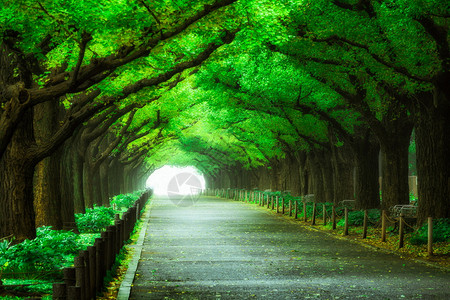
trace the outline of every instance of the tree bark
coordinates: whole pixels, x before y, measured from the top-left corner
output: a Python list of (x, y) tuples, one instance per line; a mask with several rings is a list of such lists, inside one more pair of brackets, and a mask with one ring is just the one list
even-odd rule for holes
[(450, 104), (446, 101), (434, 101), (429, 94), (428, 97), (421, 97), (421, 103), (418, 103), (419, 113), (416, 113), (416, 128), (415, 126), (418, 181), (418, 224), (422, 224), (427, 217), (440, 218), (450, 218), (450, 141), (449, 137), (450, 127)]
[[(59, 150), (37, 164), (35, 169), (34, 184), (34, 204), (36, 216), (36, 227), (45, 226), (50, 226), (54, 229), (60, 230), (63, 226), (61, 210), (61, 204), (60, 183), (59, 179), (60, 173), (60, 167), (61, 151)], [(35, 106), (33, 110), (34, 124), (33, 128), (34, 130), (35, 139), (38, 144), (47, 141), (56, 132), (58, 124), (58, 107), (52, 102), (46, 102)]]
[(380, 206), (379, 172), (378, 164), (379, 152), (380, 146), (369, 138), (364, 141), (360, 141), (356, 146), (356, 144), (352, 147), (355, 155), (355, 192), (356, 208), (361, 209), (368, 209), (377, 208)]
[(13, 235), (15, 239), (14, 242), (19, 243), (26, 239), (32, 239), (36, 237), (35, 216), (33, 205), (33, 186), (34, 164), (32, 160), (28, 155), (27, 151), (32, 143), (33, 139), (33, 131), (32, 126), (33, 120), (31, 111), (27, 111), (15, 131), (0, 161), (0, 237), (4, 237)]

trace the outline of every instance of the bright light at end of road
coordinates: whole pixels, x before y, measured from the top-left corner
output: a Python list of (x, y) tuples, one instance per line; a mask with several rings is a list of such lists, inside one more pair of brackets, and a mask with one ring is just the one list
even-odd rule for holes
[(171, 196), (172, 195), (188, 195), (197, 194), (205, 188), (205, 181), (203, 175), (200, 174), (196, 168), (190, 166), (182, 168), (170, 166), (167, 165), (159, 169), (158, 169), (151, 174), (146, 183), (146, 186), (153, 189), (155, 195)]

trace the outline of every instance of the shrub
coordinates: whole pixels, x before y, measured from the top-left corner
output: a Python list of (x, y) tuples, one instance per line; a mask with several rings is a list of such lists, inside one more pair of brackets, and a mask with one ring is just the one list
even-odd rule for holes
[(8, 242), (4, 241), (0, 244), (0, 261), (5, 272), (30, 272), (43, 271), (48, 272), (57, 271), (68, 264), (68, 263), (78, 251), (77, 240), (77, 236), (74, 232), (52, 230), (50, 226), (45, 226), (37, 229), (37, 237), (32, 240), (26, 240), (22, 243), (11, 246)]
[(75, 214), (76, 223), (78, 228), (81, 233), (97, 233), (105, 230), (107, 226), (112, 225), (114, 220), (115, 213), (116, 213), (112, 207), (107, 207), (95, 206), (92, 209), (88, 208), (85, 214)]
[[(349, 211), (348, 216), (348, 223), (351, 227), (351, 225), (356, 226), (362, 226), (364, 221), (364, 212), (365, 211), (362, 210), (358, 211)], [(368, 213), (368, 219), (372, 221), (379, 220), (380, 218), (380, 211), (378, 210), (369, 210)], [(345, 224), (345, 220), (343, 217), (337, 224), (337, 225), (342, 226), (346, 225)]]
[[(433, 225), (433, 242), (441, 242), (450, 241), (450, 219), (438, 219), (434, 220)], [(428, 240), (428, 224), (424, 224), (423, 226), (419, 228), (416, 232), (414, 232), (410, 238), (410, 243), (414, 245), (420, 245), (427, 244)]]
[(117, 210), (127, 209), (133, 205), (135, 201), (140, 197), (134, 194), (121, 194), (114, 197), (113, 198), (110, 203), (111, 203), (111, 206), (115, 206)]

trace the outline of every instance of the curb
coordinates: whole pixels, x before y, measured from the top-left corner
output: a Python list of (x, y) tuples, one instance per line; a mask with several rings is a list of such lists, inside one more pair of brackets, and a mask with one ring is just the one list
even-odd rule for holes
[(131, 292), (131, 288), (134, 280), (135, 275), (141, 255), (143, 247), (143, 244), (147, 230), (149, 225), (151, 208), (154, 202), (150, 200), (150, 206), (145, 215), (142, 219), (143, 223), (142, 228), (137, 241), (135, 245), (132, 246), (133, 251), (133, 255), (119, 289), (116, 299), (123, 300), (128, 300)]

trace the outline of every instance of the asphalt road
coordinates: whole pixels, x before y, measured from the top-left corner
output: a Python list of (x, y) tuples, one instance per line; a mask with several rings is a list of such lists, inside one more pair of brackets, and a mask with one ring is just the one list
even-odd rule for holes
[(129, 299), (362, 299), (450, 299), (450, 273), (396, 256), (331, 237), (321, 232), (306, 229), (292, 221), (269, 212), (265, 208), (233, 201), (210, 197), (201, 197), (193, 205), (183, 206), (184, 201), (159, 198), (153, 199), (147, 231)]

